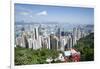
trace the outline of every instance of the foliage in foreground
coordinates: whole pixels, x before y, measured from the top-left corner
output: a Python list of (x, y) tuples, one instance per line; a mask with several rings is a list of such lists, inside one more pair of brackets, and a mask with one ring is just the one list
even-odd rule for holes
[(34, 50), (26, 48), (16, 47), (15, 50), (15, 65), (24, 65), (28, 64), (26, 65), (33, 64), (43, 64), (47, 63), (46, 60), (48, 58), (52, 57), (54, 59), (58, 57), (59, 53), (59, 52), (55, 50), (43, 49)]

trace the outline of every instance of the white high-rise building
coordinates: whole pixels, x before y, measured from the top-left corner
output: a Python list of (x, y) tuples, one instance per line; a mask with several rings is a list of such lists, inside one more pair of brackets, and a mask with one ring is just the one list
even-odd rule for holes
[(77, 28), (73, 28), (73, 47), (77, 42)]
[(58, 41), (59, 41), (58, 37), (54, 36), (55, 48), (57, 51), (58, 49)]
[(39, 48), (42, 48), (42, 44), (41, 41), (42, 37), (40, 35), (39, 38)]
[(42, 48), (46, 48), (50, 49), (50, 37), (48, 36), (42, 36)]
[(81, 34), (81, 28), (79, 26), (77, 29), (77, 39), (78, 41), (81, 37), (82, 32)]
[(68, 41), (68, 37), (66, 36), (62, 36), (60, 39), (60, 44), (61, 42), (60, 46), (61, 44), (61, 51), (64, 51), (65, 49), (66, 44), (67, 46)]
[(16, 37), (16, 45), (22, 47), (26, 48), (24, 47), (26, 47), (25, 43), (25, 39), (22, 35), (22, 37), (18, 36), (20, 37)]
[(16, 37), (15, 44), (16, 42), (16, 46), (22, 46), (22, 39), (19, 35), (19, 37)]
[(21, 36), (16, 37), (16, 45), (21, 47), (26, 48), (27, 44), (27, 33), (24, 31), (22, 31), (20, 35)]
[(64, 50), (65, 46), (64, 48), (65, 40), (63, 38), (61, 41), (61, 51), (65, 51)]
[(33, 49), (37, 50), (35, 49), (37, 49), (37, 45), (36, 40), (33, 40)]
[(22, 33), (22, 37), (21, 35), (22, 39), (22, 45), (24, 48), (28, 48), (28, 32), (24, 31)]
[(47, 44), (47, 48), (50, 49), (50, 36), (47, 37), (47, 41), (48, 43)]
[(38, 27), (34, 27), (36, 28), (33, 28), (33, 32), (32, 36), (33, 42), (33, 49), (40, 49), (42, 47), (41, 42), (41, 36), (39, 35), (39, 31)]
[(72, 39), (71, 35), (68, 35), (68, 41), (67, 45), (68, 47), (67, 46), (68, 49), (72, 48)]
[(33, 47), (33, 43), (32, 38), (28, 38), (28, 48), (32, 48)]

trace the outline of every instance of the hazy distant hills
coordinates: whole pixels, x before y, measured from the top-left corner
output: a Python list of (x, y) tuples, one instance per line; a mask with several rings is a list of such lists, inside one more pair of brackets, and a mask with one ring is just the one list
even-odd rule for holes
[[(71, 30), (75, 27), (81, 26), (80, 27), (87, 29), (85, 30), (89, 30), (94, 29), (94, 25), (92, 24), (78, 24), (74, 23), (76, 24), (68, 23), (69, 22), (64, 23), (52, 22), (40, 22), (42, 23), (34, 22), (27, 23), (25, 22), (15, 22), (15, 24), (18, 28), (18, 25), (25, 26), (25, 25), (29, 25), (42, 24), (46, 26), (51, 25), (53, 25), (51, 26), (56, 25), (62, 29), (62, 30), (67, 31), (73, 31)], [(57, 26), (55, 26), (53, 26), (55, 27)]]

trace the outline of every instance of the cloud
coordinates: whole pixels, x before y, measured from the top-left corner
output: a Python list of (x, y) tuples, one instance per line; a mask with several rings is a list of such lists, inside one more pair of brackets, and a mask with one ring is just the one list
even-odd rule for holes
[(30, 14), (27, 12), (20, 12), (20, 15), (24, 15), (25, 16)]
[(20, 12), (19, 15), (26, 17), (33, 18), (33, 14), (29, 12)]
[(33, 15), (29, 15), (30, 18), (33, 18)]
[(42, 11), (38, 13), (35, 15), (43, 16), (41, 15), (45, 16), (48, 15), (47, 11)]

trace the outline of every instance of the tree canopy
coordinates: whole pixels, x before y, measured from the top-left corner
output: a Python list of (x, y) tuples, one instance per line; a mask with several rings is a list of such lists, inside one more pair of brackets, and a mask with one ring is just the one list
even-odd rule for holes
[(92, 33), (87, 36), (83, 38), (81, 38), (78, 42), (77, 40), (77, 44), (73, 47), (76, 48), (79, 52), (80, 50), (81, 56), (81, 61), (93, 61), (94, 59), (94, 33)]

